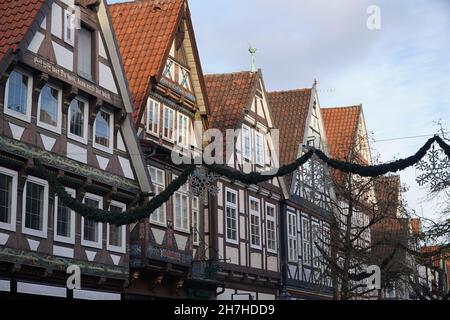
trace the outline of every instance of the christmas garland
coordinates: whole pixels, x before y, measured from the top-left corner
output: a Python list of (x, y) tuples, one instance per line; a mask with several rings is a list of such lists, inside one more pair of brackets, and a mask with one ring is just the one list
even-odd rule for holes
[[(384, 175), (388, 173), (394, 173), (405, 169), (415, 164), (423, 158), (431, 147), (433, 143), (437, 142), (450, 159), (450, 146), (439, 137), (435, 136), (427, 141), (426, 143), (415, 155), (389, 163), (373, 166), (365, 166), (329, 158), (322, 151), (314, 149), (309, 151), (292, 163), (281, 167), (273, 174), (267, 174), (256, 172), (246, 174), (231, 168), (221, 165), (212, 165), (204, 164), (209, 170), (215, 173), (226, 177), (234, 181), (239, 181), (245, 184), (255, 184), (263, 182), (292, 173), (304, 164), (315, 154), (318, 158), (329, 166), (333, 168), (344, 172), (356, 174), (365, 177), (375, 177)], [(48, 171), (38, 159), (34, 159), (36, 168), (40, 175), (47, 178), (52, 188), (64, 205), (78, 213), (85, 218), (91, 220), (98, 222), (110, 223), (119, 226), (134, 223), (149, 217), (151, 213), (157, 209), (170, 199), (178, 189), (186, 183), (196, 168), (194, 164), (189, 165), (187, 169), (176, 179), (172, 181), (167, 188), (144, 205), (140, 207), (131, 209), (121, 213), (113, 213), (107, 210), (98, 209), (87, 206), (67, 193), (63, 184), (52, 174)]]

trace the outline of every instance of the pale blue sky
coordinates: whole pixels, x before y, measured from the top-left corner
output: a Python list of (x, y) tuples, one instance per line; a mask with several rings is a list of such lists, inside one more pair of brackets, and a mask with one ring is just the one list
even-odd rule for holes
[[(250, 69), (250, 58), (247, 50), (250, 43), (258, 48), (257, 65), (262, 69), (267, 89), (276, 90), (309, 87), (316, 77), (319, 82), (319, 98), (322, 106), (339, 106), (363, 104), (368, 130), (374, 132), (375, 139), (380, 140), (421, 135), (434, 134), (433, 120), (442, 119), (450, 127), (450, 1), (439, 0), (264, 0), (190, 0), (190, 6), (204, 73), (229, 72)], [(419, 138), (375, 143), (374, 147), (380, 152), (384, 161), (413, 154), (428, 138)], [(405, 195), (410, 205), (420, 212), (422, 205), (428, 216), (434, 209), (432, 204), (420, 201), (425, 194), (415, 183), (415, 169), (402, 173), (402, 181), (410, 185), (411, 190)], [(366, 10), (369, 5), (378, 5), (381, 10), (381, 30), (371, 31), (365, 26), (368, 17)]]

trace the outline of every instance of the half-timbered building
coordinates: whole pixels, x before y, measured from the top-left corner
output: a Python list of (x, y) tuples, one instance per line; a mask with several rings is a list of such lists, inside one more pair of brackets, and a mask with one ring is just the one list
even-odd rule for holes
[[(284, 299), (329, 299), (333, 297), (332, 283), (326, 265), (321, 257), (320, 249), (314, 244), (319, 243), (324, 250), (329, 250), (331, 218), (331, 201), (334, 197), (333, 189), (329, 181), (329, 173), (326, 167), (313, 157), (307, 163), (292, 174), (286, 177), (289, 194), (285, 201), (280, 202), (280, 221), (282, 257), (281, 264), (283, 279), (282, 287)], [(269, 100), (274, 115), (275, 127), (280, 130), (280, 152), (281, 164), (290, 164), (305, 153), (311, 148), (317, 148), (328, 154), (328, 145), (315, 84), (312, 88), (269, 93)]]
[[(282, 178), (255, 185), (248, 185), (220, 176), (217, 196), (211, 197), (211, 212), (209, 222), (205, 229), (205, 238), (210, 245), (209, 258), (217, 264), (220, 269), (217, 274), (217, 279), (225, 285), (218, 292), (217, 300), (263, 300), (278, 298), (281, 281), (280, 265), (281, 247), (278, 228), (280, 224), (278, 203), (285, 195), (286, 189)], [(278, 154), (275, 146), (277, 142), (272, 131), (275, 127), (261, 71), (253, 72), (244, 71), (235, 73), (206, 75), (205, 80), (210, 107), (209, 128), (219, 130), (226, 137), (223, 150), (223, 162), (231, 168), (246, 173), (253, 171), (262, 172), (279, 167)]]
[[(189, 153), (199, 155), (202, 148), (201, 134), (208, 110), (201, 67), (187, 1), (183, 0), (146, 0), (110, 5), (112, 19), (135, 108), (134, 121), (147, 161), (147, 165), (153, 180), (156, 194), (165, 189), (184, 169), (183, 165), (176, 164), (172, 159), (172, 150), (189, 157)], [(205, 259), (205, 243), (203, 237), (203, 228), (209, 217), (206, 203), (198, 198), (189, 196), (189, 186), (186, 185), (175, 193), (174, 197), (146, 219), (133, 228), (131, 232), (131, 260), (132, 280), (127, 292), (128, 298), (214, 298), (216, 286), (203, 266), (207, 266)], [(200, 136), (193, 133), (200, 132)]]
[[(91, 299), (120, 299), (122, 290), (129, 283), (129, 261), (128, 228), (87, 220), (68, 208), (58, 199), (42, 170), (37, 170), (33, 159), (39, 159), (51, 174), (59, 177), (69, 194), (90, 206), (111, 211), (121, 212), (139, 204), (139, 200), (153, 191), (131, 118), (133, 110), (114, 37), (110, 26), (108, 10), (105, 1), (27, 0), (12, 1), (2, 0), (0, 4), (0, 196), (0, 295), (41, 295), (62, 298)], [(81, 289), (70, 290), (66, 289), (66, 269), (71, 265), (78, 265), (81, 270)]]

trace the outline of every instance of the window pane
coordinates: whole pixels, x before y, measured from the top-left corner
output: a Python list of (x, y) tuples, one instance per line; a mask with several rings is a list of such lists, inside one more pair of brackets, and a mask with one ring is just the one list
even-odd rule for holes
[(57, 126), (58, 116), (58, 99), (59, 91), (49, 86), (45, 85), (42, 89), (40, 95), (40, 117), (39, 121), (55, 127)]
[(0, 173), (0, 222), (5, 223), (11, 223), (11, 215), (12, 195), (12, 177)]
[(85, 103), (76, 99), (74, 99), (71, 103), (69, 109), (70, 133), (77, 136), (84, 138), (84, 119)]
[(61, 200), (58, 201), (57, 222), (57, 235), (63, 237), (67, 237), (67, 238), (71, 237), (71, 210), (67, 207), (65, 206)]
[[(88, 241), (97, 242), (98, 242), (98, 223), (94, 221), (86, 219), (84, 219), (84, 240)], [(99, 201), (87, 198), (85, 200), (85, 204), (90, 207), (95, 208), (99, 208)]]
[(95, 143), (96, 143), (103, 146), (108, 147), (110, 146), (110, 114), (107, 113), (103, 111), (99, 111), (96, 117), (95, 124)]
[(173, 140), (174, 120), (174, 111), (170, 109), (166, 108), (164, 111), (164, 137), (170, 140)]
[[(109, 228), (110, 233), (109, 234), (109, 245), (119, 247), (123, 246), (122, 245), (122, 226), (118, 226), (111, 224)], [(111, 205), (109, 210), (113, 213), (119, 213), (123, 212), (123, 209), (117, 206)]]
[(25, 227), (29, 229), (38, 230), (42, 230), (43, 219), (44, 193), (44, 186), (39, 185), (31, 182), (27, 182), (26, 189), (26, 197), (25, 220)]
[(78, 74), (88, 79), (92, 78), (92, 37), (92, 32), (85, 28), (81, 27), (78, 31)]
[(26, 114), (27, 109), (28, 97), (28, 77), (18, 72), (13, 71), (10, 76), (8, 82), (8, 102), (7, 108), (14, 111), (24, 114)]

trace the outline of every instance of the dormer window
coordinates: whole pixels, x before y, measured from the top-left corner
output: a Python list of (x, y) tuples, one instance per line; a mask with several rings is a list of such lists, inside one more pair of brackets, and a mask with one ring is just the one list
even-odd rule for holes
[(98, 149), (109, 153), (113, 153), (113, 114), (105, 109), (101, 109), (97, 114), (94, 124), (94, 147)]
[(92, 80), (92, 57), (93, 59), (92, 50), (92, 43), (93, 35), (92, 31), (82, 26), (78, 31), (78, 66), (77, 70), (79, 75), (89, 80)]

